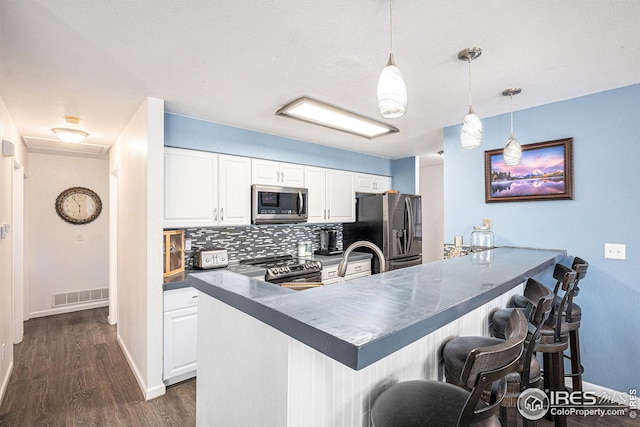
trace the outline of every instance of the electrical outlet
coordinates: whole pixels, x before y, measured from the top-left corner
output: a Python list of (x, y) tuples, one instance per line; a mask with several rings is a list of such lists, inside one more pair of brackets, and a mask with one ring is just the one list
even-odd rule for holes
[(185, 239), (185, 250), (190, 252), (192, 244), (192, 240), (190, 239)]
[(6, 354), (5, 343), (2, 343), (1, 348), (1, 358), (4, 359), (6, 358)]
[(609, 259), (613, 259), (626, 260), (626, 244), (617, 244), (605, 243), (604, 248), (604, 258)]

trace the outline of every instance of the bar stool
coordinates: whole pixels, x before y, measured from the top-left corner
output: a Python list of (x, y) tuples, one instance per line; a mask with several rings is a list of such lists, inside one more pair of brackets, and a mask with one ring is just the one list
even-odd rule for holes
[[(397, 383), (386, 390), (374, 401), (371, 411), (371, 420), (374, 427), (457, 426), (500, 426), (500, 421), (496, 415), (506, 390), (505, 375), (514, 370), (521, 356), (527, 332), (527, 320), (520, 310), (514, 310), (507, 324), (506, 331), (508, 339), (497, 344), (475, 349), (468, 354), (460, 376), (465, 388), (437, 381), (416, 380)], [(488, 404), (480, 399), (484, 389), (495, 385), (494, 399)]]
[[(533, 356), (535, 347), (539, 341), (539, 332), (550, 313), (554, 295), (548, 288), (533, 278), (529, 278), (525, 286), (524, 295), (528, 301), (527, 307), (522, 309), (510, 308), (500, 310), (496, 313), (507, 323), (514, 311), (521, 311), (525, 316), (528, 322), (528, 331), (523, 354), (518, 362), (516, 371), (509, 373), (506, 377), (507, 389), (505, 397), (502, 402), (502, 421), (508, 425), (509, 412), (514, 413), (514, 410), (508, 412), (506, 408), (515, 408), (520, 392), (532, 387), (541, 388), (541, 371), (539, 363)], [(465, 337), (456, 338), (448, 342), (443, 349), (443, 356), (445, 368), (446, 382), (464, 387), (459, 377), (467, 355), (475, 348), (494, 344), (502, 340), (494, 337)], [(524, 420), (526, 426), (528, 420)]]
[[(565, 311), (569, 300), (573, 297), (577, 272), (561, 264), (557, 264), (554, 269), (553, 277), (558, 281), (557, 290), (554, 294), (554, 302), (561, 289), (564, 293), (558, 306), (552, 308), (551, 314), (540, 330), (540, 339), (533, 351), (543, 353), (543, 380), (545, 390), (564, 391), (564, 352), (568, 347), (569, 328), (567, 323), (561, 315), (552, 317), (553, 312), (561, 313)], [(500, 310), (493, 315), (492, 334), (496, 337), (503, 337), (505, 324)], [(566, 416), (555, 416), (555, 427), (566, 427)]]
[[(566, 310), (562, 313), (567, 323), (567, 327), (569, 331), (569, 355), (564, 354), (564, 358), (570, 360), (571, 372), (564, 377), (572, 377), (572, 391), (583, 391), (582, 380), (584, 369), (581, 364), (580, 347), (579, 331), (581, 316), (581, 307), (572, 300), (578, 296), (580, 290), (578, 286), (580, 281), (586, 276), (589, 263), (581, 258), (575, 257), (572, 263), (572, 268), (577, 274), (573, 293), (569, 298), (567, 305)], [(524, 307), (526, 302), (522, 295), (518, 295), (512, 301), (512, 305), (516, 307)], [(559, 311), (558, 308), (561, 303), (561, 297), (556, 296), (554, 302), (554, 308), (551, 315), (551, 321), (555, 320), (556, 313)], [(557, 296), (560, 282), (557, 282), (554, 291)]]

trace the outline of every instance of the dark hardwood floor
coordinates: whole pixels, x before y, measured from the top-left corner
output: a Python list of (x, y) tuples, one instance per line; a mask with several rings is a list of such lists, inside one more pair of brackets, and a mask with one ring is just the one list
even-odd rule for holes
[[(195, 426), (195, 414), (196, 380), (191, 380), (168, 387), (165, 395), (150, 401), (145, 401), (132, 372), (116, 340), (116, 328), (107, 323), (108, 309), (101, 308), (66, 314), (33, 319), (26, 322), (23, 342), (15, 346), (14, 369), (0, 409), (0, 427), (11, 426), (27, 427), (34, 426), (128, 426), (136, 427), (153, 426)], [(640, 419), (631, 419), (627, 416), (609, 417), (568, 417), (568, 427), (625, 427), (640, 426)], [(537, 422), (538, 427), (553, 427), (553, 422), (544, 419)]]
[(195, 380), (188, 381), (169, 387), (165, 395), (145, 402), (132, 372), (116, 340), (116, 328), (107, 323), (108, 308), (101, 308), (72, 313), (33, 319), (26, 322), (23, 341), (14, 347), (14, 368), (0, 410), (0, 426), (183, 426), (195, 426)]

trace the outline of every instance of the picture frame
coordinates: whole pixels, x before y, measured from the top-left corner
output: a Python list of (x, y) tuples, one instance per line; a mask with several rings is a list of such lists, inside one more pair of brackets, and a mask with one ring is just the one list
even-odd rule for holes
[(569, 199), (574, 199), (573, 176), (573, 138), (562, 139), (522, 145), (522, 159), (520, 164), (511, 166), (504, 164), (503, 149), (498, 149), (485, 151), (485, 203), (498, 202), (529, 201)]

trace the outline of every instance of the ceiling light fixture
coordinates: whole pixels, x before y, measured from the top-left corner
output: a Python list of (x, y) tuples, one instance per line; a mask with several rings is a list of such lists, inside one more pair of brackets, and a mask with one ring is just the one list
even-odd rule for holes
[(379, 77), (377, 88), (377, 100), (379, 111), (382, 117), (387, 118), (396, 118), (405, 115), (407, 104), (407, 88), (401, 72), (394, 62), (393, 53), (393, 41), (392, 36), (393, 32), (392, 7), (392, 2), (390, 0), (389, 4), (390, 32), (390, 56), (387, 64), (383, 69)]
[[(79, 143), (85, 139), (85, 138), (90, 135), (86, 132), (80, 130), (68, 128), (52, 128), (52, 130), (60, 140), (64, 142), (71, 143)], [(77, 125), (80, 121), (79, 117), (66, 115), (64, 118), (67, 123)]]
[(516, 165), (520, 164), (522, 156), (522, 150), (520, 145), (513, 133), (513, 96), (521, 93), (521, 88), (511, 88), (503, 90), (502, 94), (504, 96), (509, 96), (511, 101), (510, 125), (510, 135), (503, 151), (503, 157), (506, 165)]
[(368, 118), (342, 109), (307, 97), (302, 97), (279, 109), (276, 114), (301, 120), (323, 126), (371, 139), (392, 133), (399, 132), (397, 128)]
[(469, 84), (469, 109), (467, 114), (463, 120), (460, 133), (460, 140), (462, 148), (467, 149), (471, 149), (480, 147), (482, 139), (482, 123), (480, 119), (475, 113), (472, 106), (471, 66), (471, 61), (480, 56), (482, 52), (481, 48), (475, 47), (462, 50), (458, 54), (458, 60), (467, 60), (469, 69), (469, 76), (468, 80)]

